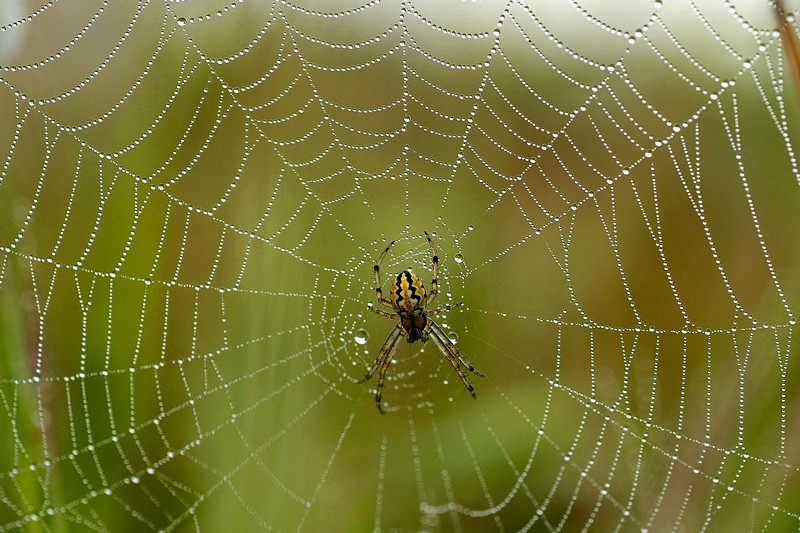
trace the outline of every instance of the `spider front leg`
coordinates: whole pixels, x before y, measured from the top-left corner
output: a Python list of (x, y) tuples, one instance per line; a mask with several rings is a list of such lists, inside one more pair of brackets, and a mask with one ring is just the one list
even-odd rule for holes
[(374, 267), (374, 274), (376, 297), (378, 303), (387, 307), (393, 308), (390, 302), (383, 297), (381, 285), (380, 270), (380, 265), (384, 258), (395, 241), (391, 241), (386, 247), (380, 256)]
[(447, 348), (448, 352), (455, 356), (459, 361), (473, 373), (480, 376), (485, 377), (484, 373), (476, 369), (463, 355), (453, 342), (435, 322), (431, 320), (429, 323), (429, 328), (434, 335), (435, 340), (441, 340), (442, 344)]
[(476, 396), (474, 387), (466, 375), (461, 368), (459, 362), (465, 366), (472, 372), (481, 376), (486, 376), (482, 372), (478, 371), (463, 355), (436, 323), (430, 320), (426, 329), (428, 330), (429, 336), (454, 368), (460, 379), (475, 400)]
[(382, 391), (387, 370), (397, 349), (397, 345), (400, 338), (406, 334), (405, 330), (399, 322), (396, 327), (391, 331), (375, 360), (372, 366), (363, 379), (357, 383), (363, 383), (369, 380), (373, 376), (376, 371), (380, 370), (375, 399), (378, 410), (383, 414), (386, 414), (381, 405)]

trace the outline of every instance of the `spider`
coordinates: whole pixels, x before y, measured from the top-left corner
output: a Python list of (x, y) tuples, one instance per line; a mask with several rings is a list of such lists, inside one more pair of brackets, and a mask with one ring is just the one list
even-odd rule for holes
[(380, 369), (375, 399), (377, 407), (382, 414), (386, 414), (381, 405), (382, 391), (387, 370), (397, 349), (400, 338), (404, 335), (410, 344), (418, 340), (427, 341), (429, 337), (452, 365), (462, 382), (475, 399), (476, 394), (473, 386), (462, 369), (461, 364), (474, 374), (485, 376), (470, 363), (436, 323), (429, 317), (462, 305), (463, 302), (445, 304), (434, 309), (426, 309), (438, 294), (438, 256), (431, 238), (426, 231), (426, 237), (432, 253), (432, 271), (433, 275), (430, 294), (426, 296), (426, 291), (421, 280), (410, 269), (400, 272), (392, 281), (390, 299), (384, 299), (381, 287), (380, 265), (395, 241), (390, 242), (380, 256), (374, 267), (375, 290), (378, 303), (393, 310), (391, 312), (371, 306), (369, 308), (379, 315), (392, 319), (400, 318), (398, 323), (388, 336), (369, 371), (359, 383), (366, 382)]

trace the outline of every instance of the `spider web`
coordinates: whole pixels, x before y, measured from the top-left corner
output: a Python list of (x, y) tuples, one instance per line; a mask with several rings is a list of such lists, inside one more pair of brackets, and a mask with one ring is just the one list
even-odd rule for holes
[[(622, 2), (290, 1), (84, 2), (0, 3), (0, 529), (319, 530), (794, 530), (800, 526), (800, 405), (796, 321), (800, 257), (800, 176), (795, 151), (797, 103), (773, 5), (766, 1), (683, 0)], [(358, 385), (394, 324), (367, 310), (374, 297), (372, 265), (389, 240), (398, 241), (381, 266), (385, 277), (410, 267), (429, 285), (431, 258), (423, 232), (432, 232), (440, 253), (440, 303), (465, 301), (437, 321), (486, 378), (474, 377), (476, 402), (432, 343), (403, 344), (387, 376), (382, 417), (373, 403), (375, 381)], [(793, 11), (784, 20), (796, 31)]]

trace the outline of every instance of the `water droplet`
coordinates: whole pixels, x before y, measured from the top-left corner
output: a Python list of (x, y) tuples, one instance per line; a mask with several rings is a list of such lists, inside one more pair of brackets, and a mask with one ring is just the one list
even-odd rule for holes
[(457, 253), (454, 257), (454, 261), (457, 263), (462, 263), (463, 261), (463, 256), (461, 253)]
[(368, 337), (368, 333), (365, 329), (361, 328), (355, 332), (354, 339), (356, 344), (363, 345), (367, 343)]
[(177, 19), (177, 25), (183, 27), (181, 26), (185, 26), (186, 22), (186, 19), (182, 17), (181, 17)]
[(454, 345), (457, 344), (458, 340), (459, 340), (459, 336), (456, 332), (451, 330), (447, 332), (447, 336)]

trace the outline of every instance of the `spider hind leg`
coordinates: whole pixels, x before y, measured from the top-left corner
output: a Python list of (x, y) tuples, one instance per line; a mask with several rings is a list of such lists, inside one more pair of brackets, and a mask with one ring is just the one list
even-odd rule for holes
[(379, 304), (387, 307), (392, 308), (391, 302), (384, 298), (381, 284), (380, 265), (395, 241), (391, 241), (386, 247), (375, 264), (374, 267), (374, 275), (376, 298)]

